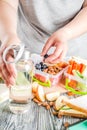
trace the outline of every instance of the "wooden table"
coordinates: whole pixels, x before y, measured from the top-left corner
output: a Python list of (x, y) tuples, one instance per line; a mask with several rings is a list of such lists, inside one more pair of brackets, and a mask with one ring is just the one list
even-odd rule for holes
[(8, 101), (7, 101), (1, 105), (0, 106), (0, 130), (65, 130), (64, 124), (65, 122), (69, 122), (71, 124), (79, 120), (78, 118), (65, 117), (59, 118), (53, 115), (52, 110), (53, 109), (47, 110), (43, 107), (42, 106), (38, 106), (37, 104), (32, 101), (31, 102), (29, 106), (29, 111), (27, 113), (16, 115), (11, 113), (8, 106)]

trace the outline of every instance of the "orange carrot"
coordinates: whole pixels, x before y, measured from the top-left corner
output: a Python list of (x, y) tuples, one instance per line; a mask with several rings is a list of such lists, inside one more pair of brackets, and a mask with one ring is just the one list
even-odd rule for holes
[(77, 69), (80, 73), (81, 66), (79, 63), (77, 66)]
[(74, 62), (73, 65), (72, 69), (73, 67), (73, 70), (77, 70), (78, 64), (79, 63)]
[(80, 66), (81, 64), (80, 72), (82, 73), (84, 70), (86, 66), (85, 65), (81, 63)]
[(75, 89), (76, 89), (77, 85), (77, 82), (73, 80), (71, 80), (68, 84), (69, 86)]
[(71, 65), (73, 65), (73, 60), (70, 60), (69, 63)]
[(70, 65), (67, 71), (68, 74), (72, 74), (72, 66)]

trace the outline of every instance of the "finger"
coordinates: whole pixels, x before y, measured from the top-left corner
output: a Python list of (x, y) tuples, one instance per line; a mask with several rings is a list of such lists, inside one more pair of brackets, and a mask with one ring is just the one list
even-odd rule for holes
[(0, 68), (0, 76), (3, 81), (4, 79), (4, 82), (7, 86), (8, 84), (8, 80), (7, 82), (1, 70)]
[(11, 76), (6, 68), (6, 66), (3, 62), (1, 73), (3, 77), (5, 82), (8, 83), (12, 84), (12, 86), (15, 82), (15, 79)]
[[(6, 63), (6, 67), (11, 76), (14, 76), (12, 77), (16, 78), (17, 74), (16, 68), (14, 63)], [(13, 58), (9, 55), (8, 54), (7, 60), (8, 62), (13, 61)]]
[(61, 53), (63, 48), (62, 47), (61, 45), (57, 45), (57, 46), (53, 54), (52, 54), (48, 56), (50, 57), (46, 58), (46, 62), (49, 62), (54, 60), (58, 57), (59, 57)]
[(1, 57), (4, 51), (5, 47), (0, 47), (0, 55)]
[(58, 57), (54, 60), (50, 63), (54, 63), (52, 64), (57, 63), (58, 63), (58, 62), (63, 60), (64, 59), (67, 52), (67, 49), (66, 49), (63, 51), (62, 52), (59, 57)]
[(64, 59), (65, 56), (67, 52), (67, 47), (65, 47), (65, 48), (56, 59), (51, 61), (52, 63), (56, 63)]
[(65, 50), (60, 54), (59, 59), (62, 60), (65, 58), (67, 51), (67, 49)]
[(47, 55), (47, 53), (52, 46), (53, 46), (54, 40), (52, 37), (48, 39), (44, 47), (43, 48), (41, 55), (44, 56), (46, 53)]
[[(50, 64), (54, 64), (60, 62), (61, 61), (60, 56), (56, 58), (56, 59), (49, 62)], [(61, 55), (61, 54), (60, 53), (60, 55)]]

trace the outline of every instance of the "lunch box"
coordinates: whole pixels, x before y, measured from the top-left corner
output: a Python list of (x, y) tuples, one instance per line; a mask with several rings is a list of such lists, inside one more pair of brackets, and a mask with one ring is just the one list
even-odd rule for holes
[[(40, 85), (46, 86), (44, 84), (44, 82), (48, 82), (48, 86), (47, 84), (46, 87), (48, 87), (56, 85), (59, 83), (63, 75), (63, 74), (67, 67), (63, 68), (56, 74), (54, 76), (53, 74), (49, 74), (40, 70), (35, 69), (35, 74), (33, 75), (38, 75), (36, 76), (42, 78), (43, 83)], [(39, 63), (43, 61), (43, 57), (42, 57), (38, 54), (32, 54), (31, 57), (32, 61), (33, 59), (34, 64), (35, 64)]]
[[(71, 92), (75, 94), (82, 95), (87, 94), (87, 60), (83, 59), (82, 58), (73, 56), (74, 57), (69, 57), (67, 61), (68, 61), (69, 64), (67, 70), (64, 71), (64, 84), (66, 89)], [(84, 68), (85, 65), (85, 70)]]

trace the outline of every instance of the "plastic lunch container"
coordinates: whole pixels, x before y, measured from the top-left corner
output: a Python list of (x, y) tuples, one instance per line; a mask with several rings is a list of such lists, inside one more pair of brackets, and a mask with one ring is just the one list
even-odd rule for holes
[(64, 72), (65, 80), (65, 88), (70, 91), (74, 93), (75, 94), (77, 94), (82, 95), (87, 94), (87, 80), (79, 78), (75, 76), (71, 75), (66, 72)]
[(85, 76), (79, 75), (81, 76), (75, 75), (74, 75), (67, 73), (67, 69), (64, 73), (65, 81), (65, 88), (70, 91), (74, 93), (75, 94), (82, 95), (87, 94), (87, 75), (86, 77), (87, 73), (87, 61), (80, 58), (75, 57), (74, 59), (78, 62), (76, 63), (84, 63), (86, 66)]
[[(58, 84), (58, 83), (61, 79), (63, 74), (67, 67), (66, 67), (62, 69), (55, 75), (49, 74), (40, 70), (35, 69), (35, 75), (39, 76), (43, 81), (44, 83), (44, 81), (49, 83), (47, 84), (49, 85), (46, 85), (46, 87), (54, 86), (54, 85)], [(43, 61), (43, 59), (40, 55), (36, 54), (32, 54), (31, 57), (34, 63), (34, 64), (39, 63), (42, 61)], [(42, 83), (43, 86), (45, 86), (44, 84)]]

